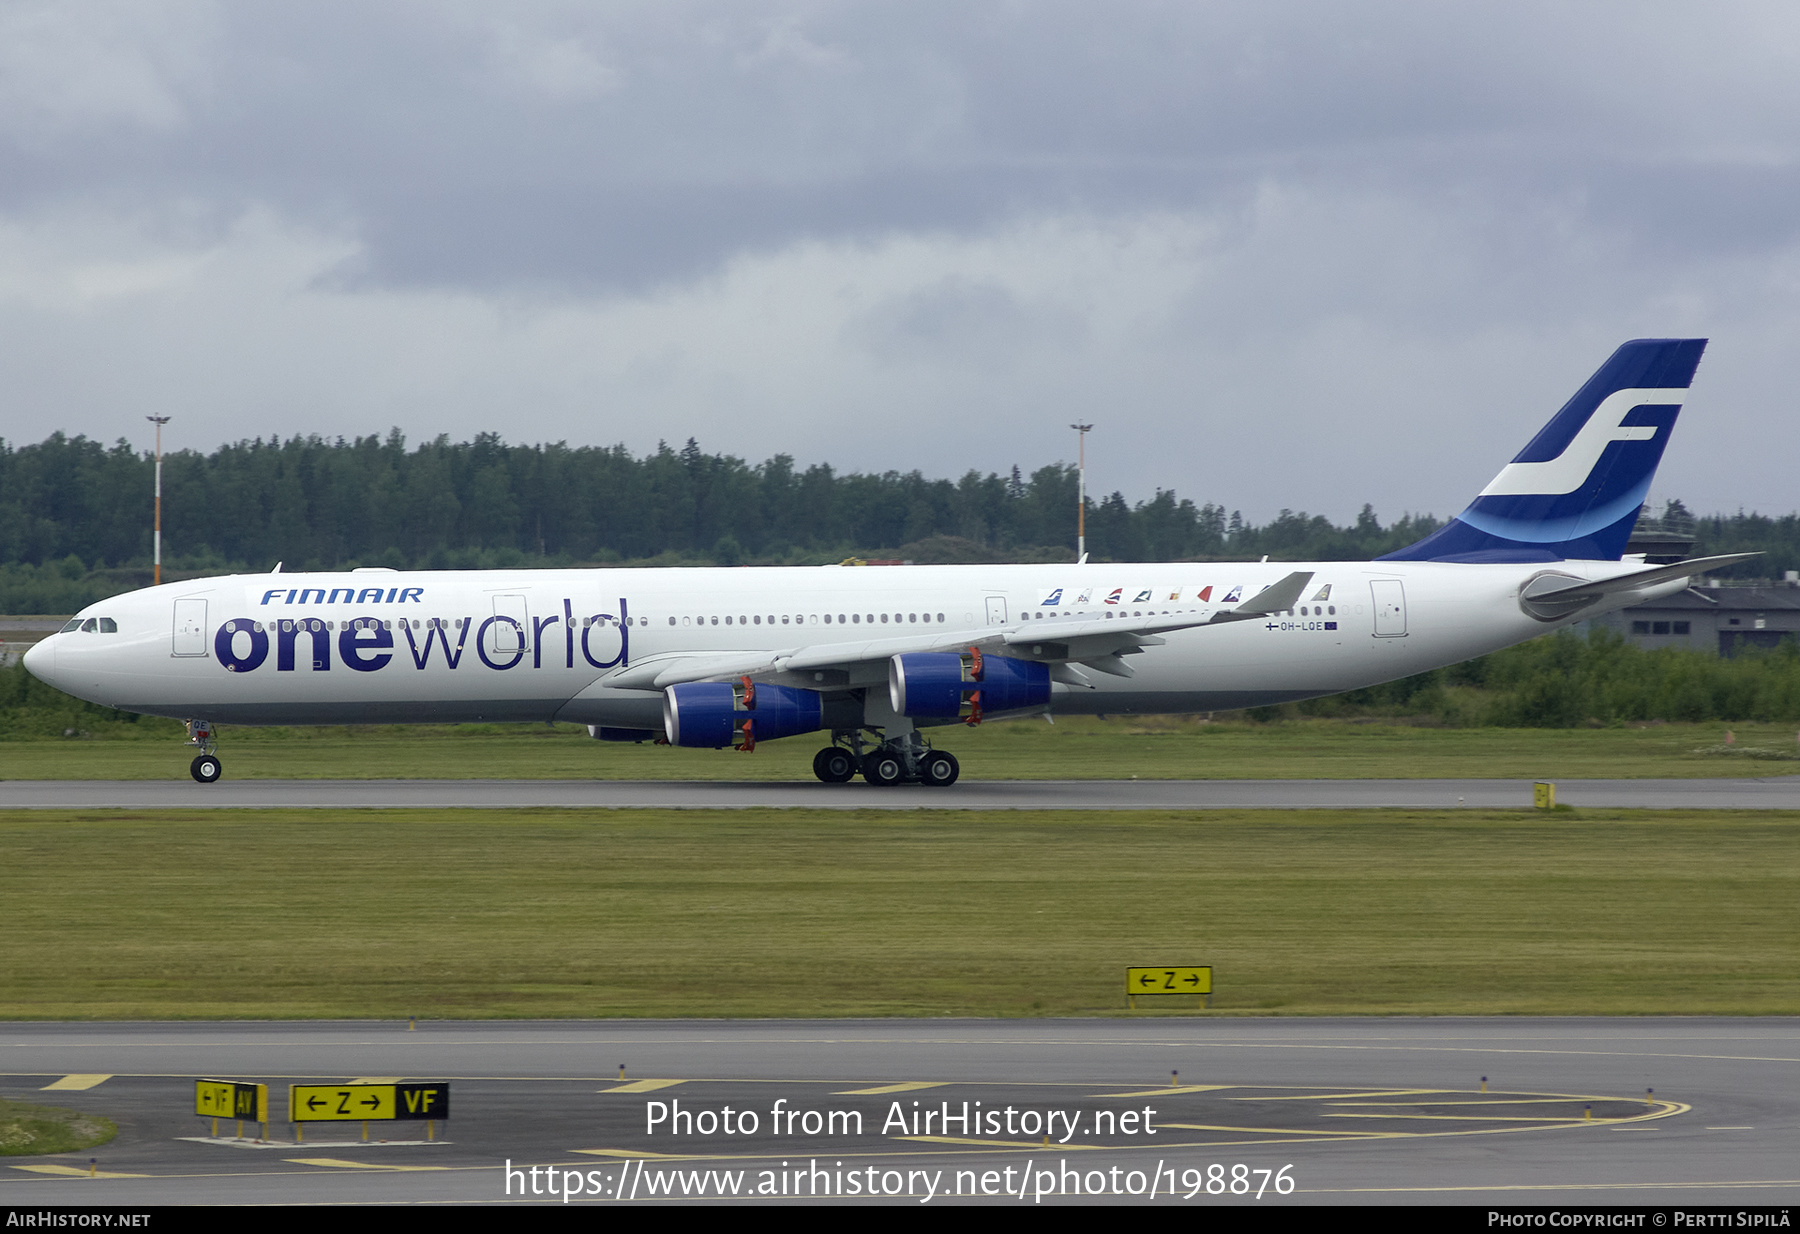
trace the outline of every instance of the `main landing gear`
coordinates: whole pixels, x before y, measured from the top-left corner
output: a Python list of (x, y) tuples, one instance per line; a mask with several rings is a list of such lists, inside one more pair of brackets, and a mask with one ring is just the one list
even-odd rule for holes
[(960, 771), (958, 760), (948, 752), (929, 749), (914, 731), (886, 741), (865, 754), (861, 751), (861, 733), (853, 732), (842, 737), (849, 745), (834, 745), (821, 750), (814, 756), (813, 769), (816, 777), (826, 783), (846, 783), (860, 772), (869, 785), (885, 787), (910, 782), (945, 788), (957, 781)]
[(188, 745), (199, 748), (200, 754), (190, 763), (190, 774), (195, 781), (204, 784), (216, 783), (222, 773), (222, 765), (214, 751), (215, 730), (210, 721), (187, 721)]
[(822, 782), (834, 784), (847, 782), (853, 778), (859, 769), (858, 761), (851, 751), (837, 746), (821, 749), (815, 756), (813, 762), (814, 775)]

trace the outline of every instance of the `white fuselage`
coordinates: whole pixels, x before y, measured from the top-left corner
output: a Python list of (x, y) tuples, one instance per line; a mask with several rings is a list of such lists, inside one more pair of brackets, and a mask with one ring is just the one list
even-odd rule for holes
[[(1543, 573), (1596, 581), (1643, 569), (1640, 560), (1484, 566), (1427, 562), (1126, 564), (829, 568), (612, 569), (237, 575), (169, 584), (101, 601), (80, 616), (109, 619), (117, 631), (71, 629), (43, 641), (26, 659), (31, 672), (72, 695), (132, 712), (242, 724), (330, 724), (415, 721), (565, 721), (652, 729), (661, 726), (661, 697), (648, 666), (667, 661), (843, 647), (845, 661), (880, 666), (886, 643), (927, 635), (985, 637), (1004, 629), (1041, 629), (1050, 640), (1059, 624), (1155, 613), (1209, 613), (1225, 610), (1298, 569), (1314, 573), (1296, 607), (1266, 618), (1176, 630), (1129, 658), (1130, 677), (1088, 672), (1093, 688), (1056, 683), (1051, 710), (1078, 713), (1162, 713), (1233, 709), (1319, 696), (1387, 681), (1489, 652), (1609, 609), (1681, 589), (1686, 580), (1620, 596), (1557, 622), (1538, 621), (1520, 609), (1520, 587)], [(885, 695), (883, 669), (866, 667), (837, 682), (839, 698)]]

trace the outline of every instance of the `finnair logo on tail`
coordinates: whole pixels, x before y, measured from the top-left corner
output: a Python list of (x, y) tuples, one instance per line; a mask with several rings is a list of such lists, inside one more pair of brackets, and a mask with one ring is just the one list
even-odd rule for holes
[(1639, 389), (1618, 390), (1602, 401), (1556, 459), (1533, 462), (1514, 462), (1507, 465), (1479, 496), (1537, 495), (1554, 496), (1569, 494), (1583, 487), (1608, 445), (1614, 441), (1648, 441), (1659, 431), (1656, 425), (1623, 426), (1623, 419), (1638, 406), (1681, 406), (1687, 396), (1687, 389)]

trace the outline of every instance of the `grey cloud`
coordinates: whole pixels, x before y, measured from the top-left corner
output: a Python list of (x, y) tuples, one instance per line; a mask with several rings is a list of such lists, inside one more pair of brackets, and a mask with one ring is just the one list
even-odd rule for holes
[(914, 291), (883, 304), (846, 328), (847, 337), (862, 342), (878, 359), (902, 362), (950, 362), (1008, 371), (1030, 352), (1052, 347), (1075, 348), (1087, 342), (1087, 324), (1074, 313), (1049, 305), (1026, 305), (1005, 286), (954, 277)]
[[(509, 424), (524, 437), (653, 446), (658, 435), (761, 457), (778, 450), (847, 467), (947, 467), (941, 441), (957, 441), (956, 464), (998, 469), (1066, 455), (1067, 420), (1095, 418), (1095, 486), (1145, 496), (1157, 483), (1266, 517), (1284, 503), (1351, 517), (1357, 507), (1455, 509), (1624, 336), (1694, 332), (1719, 336), (1666, 471), (1675, 495), (1786, 508), (1799, 433), (1781, 417), (1796, 309), (1800, 16), (1781, 4), (1042, 4), (320, 3), (259, 7), (170, 0), (160, 5), (20, 6), (0, 13), (1, 259), (8, 277), (154, 283), (93, 302), (0, 288), (0, 315), (15, 343), (0, 360), (13, 437), (136, 431), (145, 410), (176, 410), (198, 443), (271, 431), (471, 433)], [(845, 431), (849, 411), (905, 426), (888, 434)], [(1754, 467), (1738, 451), (1694, 449), (1715, 440), (1760, 443)]]
[(1784, 72), (1796, 39), (1777, 7), (1329, 5), (785, 5), (686, 4), (620, 6), (324, 3), (290, 7), (173, 8), (187, 19), (134, 60), (128, 32), (65, 53), (71, 61), (138, 65), (114, 76), (143, 100), (114, 103), (93, 77), (92, 118), (52, 147), (18, 138), (5, 153), (0, 198), (17, 208), (72, 195), (255, 202), (352, 227), (369, 248), (359, 277), (397, 285), (631, 287), (702, 273), (744, 250), (920, 229), (979, 231), (1018, 216), (1217, 207), (1269, 179), (1322, 191), (1368, 188), (1430, 194), (1448, 187), (1511, 207), (1572, 200), (1600, 226), (1655, 245), (1772, 243), (1793, 235), (1793, 214), (1772, 204), (1792, 186), (1800, 76)]

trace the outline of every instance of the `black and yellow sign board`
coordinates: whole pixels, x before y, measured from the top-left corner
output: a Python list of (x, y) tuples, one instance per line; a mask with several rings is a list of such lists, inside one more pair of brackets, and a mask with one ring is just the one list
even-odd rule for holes
[(1126, 983), (1128, 996), (1185, 994), (1190, 995), (1210, 995), (1212, 991), (1212, 966), (1163, 966), (1159, 967), (1128, 967)]
[(408, 1121), (443, 1120), (449, 1116), (449, 1082), (399, 1082), (391, 1084), (290, 1085), (289, 1122), (358, 1121)]
[(249, 1084), (199, 1079), (196, 1083), (195, 1114), (205, 1117), (234, 1119), (267, 1123), (267, 1086), (263, 1084)]

